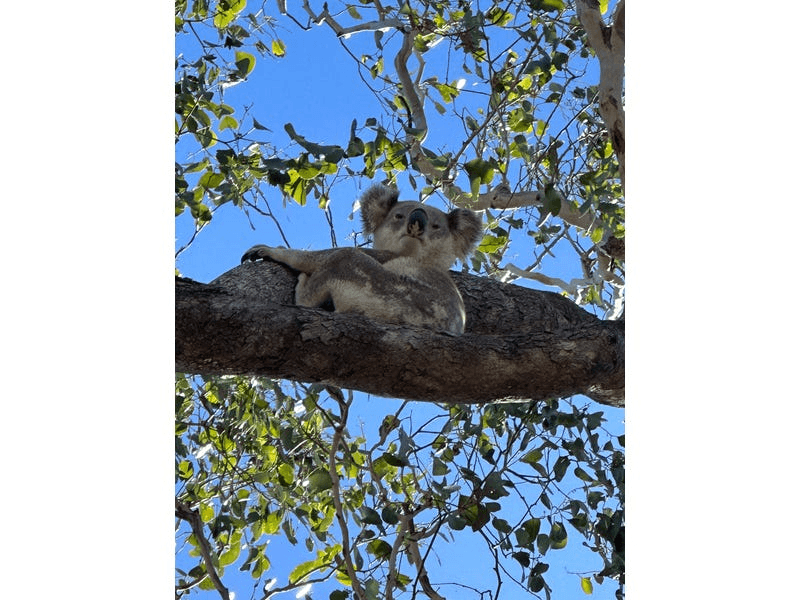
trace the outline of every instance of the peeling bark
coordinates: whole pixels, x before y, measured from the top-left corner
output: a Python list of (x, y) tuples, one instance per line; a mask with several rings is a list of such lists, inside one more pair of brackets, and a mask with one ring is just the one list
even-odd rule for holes
[(621, 183), (625, 189), (625, 117), (622, 97), (624, 73), (625, 33), (625, 0), (620, 0), (616, 8), (610, 25), (604, 24), (597, 0), (576, 0), (576, 11), (587, 36), (590, 46), (594, 50), (600, 65), (600, 79), (598, 87), (599, 97), (599, 111), (608, 130), (611, 142), (619, 163)]
[(584, 394), (603, 404), (624, 406), (624, 322), (600, 320), (557, 294), (533, 290), (459, 273), (451, 273), (462, 294), (467, 312), (467, 331), (460, 336), (409, 327), (374, 322), (359, 316), (293, 306), (292, 298), (296, 277), (291, 270), (273, 262), (242, 264), (208, 285), (184, 279), (176, 279), (176, 369), (183, 372), (209, 374), (248, 374), (310, 382), (322, 382), (387, 397), (427, 401), (480, 404), (498, 401), (535, 400)]

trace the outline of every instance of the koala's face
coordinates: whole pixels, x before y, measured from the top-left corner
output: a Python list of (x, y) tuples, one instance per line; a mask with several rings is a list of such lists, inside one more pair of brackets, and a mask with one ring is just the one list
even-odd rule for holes
[(374, 235), (374, 249), (391, 251), (402, 256), (413, 257), (425, 266), (448, 270), (457, 259), (465, 259), (479, 239), (481, 232), (481, 220), (475, 213), (464, 209), (456, 209), (447, 214), (434, 207), (411, 201), (397, 202), (398, 191), (376, 186), (367, 191), (361, 203), (365, 231)]

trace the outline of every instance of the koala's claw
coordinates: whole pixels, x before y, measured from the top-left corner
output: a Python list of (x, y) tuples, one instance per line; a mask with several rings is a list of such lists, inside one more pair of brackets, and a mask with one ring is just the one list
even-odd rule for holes
[(243, 255), (241, 259), (241, 263), (249, 261), (263, 260), (269, 258), (269, 254), (268, 253), (269, 247), (264, 245), (256, 245), (251, 248)]

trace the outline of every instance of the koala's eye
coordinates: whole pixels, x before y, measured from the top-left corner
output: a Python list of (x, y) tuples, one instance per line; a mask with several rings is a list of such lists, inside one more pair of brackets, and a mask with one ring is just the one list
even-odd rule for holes
[(437, 223), (433, 223), (432, 225), (432, 229), (440, 229), (440, 225)]
[(401, 213), (395, 213), (395, 217), (393, 218), (400, 220), (398, 219), (403, 219), (406, 217)]

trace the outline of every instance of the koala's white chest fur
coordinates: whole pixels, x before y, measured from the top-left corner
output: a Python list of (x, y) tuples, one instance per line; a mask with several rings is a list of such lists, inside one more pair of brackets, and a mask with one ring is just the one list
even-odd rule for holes
[(335, 311), (357, 313), (373, 319), (387, 322), (420, 326), (457, 333), (464, 332), (465, 316), (463, 301), (449, 274), (449, 269), (456, 260), (466, 258), (480, 237), (481, 229), (480, 219), (470, 211), (459, 209), (447, 213), (417, 202), (397, 202), (398, 191), (376, 185), (367, 191), (361, 201), (361, 208), (364, 231), (374, 237), (374, 251), (346, 248), (307, 252), (255, 245), (242, 259), (272, 258), (301, 272), (296, 289), (296, 303), (301, 306), (318, 307), (332, 302)]

